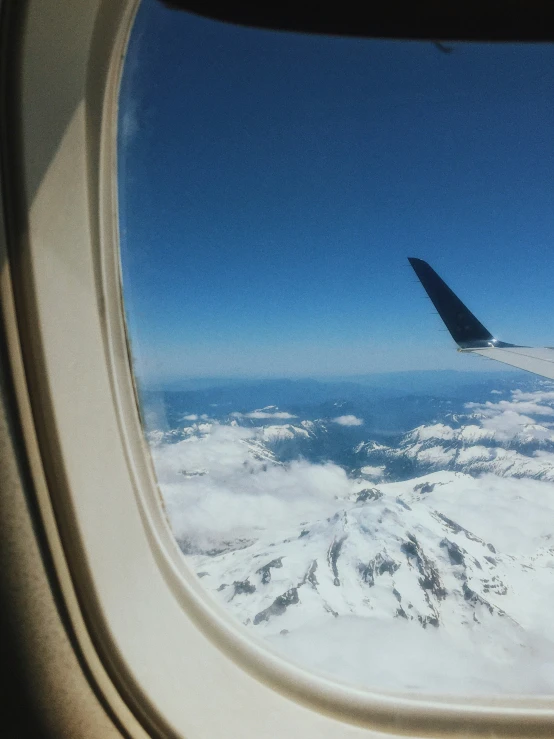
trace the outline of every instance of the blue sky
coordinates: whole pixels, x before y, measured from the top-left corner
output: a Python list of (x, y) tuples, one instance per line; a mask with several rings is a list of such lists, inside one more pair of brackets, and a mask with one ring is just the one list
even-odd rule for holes
[(125, 302), (137, 373), (147, 382), (199, 376), (256, 376), (341, 375), (416, 369), (498, 370), (501, 365), (458, 354), (409, 267), (407, 256), (426, 258), (494, 334), (507, 341), (554, 346), (554, 94), (554, 47), (539, 45), (455, 45), (448, 55), (431, 44), (314, 37), (238, 28), (165, 9), (153, 0), (144, 1), (138, 13), (127, 56), (120, 95), (119, 162), (120, 229)]

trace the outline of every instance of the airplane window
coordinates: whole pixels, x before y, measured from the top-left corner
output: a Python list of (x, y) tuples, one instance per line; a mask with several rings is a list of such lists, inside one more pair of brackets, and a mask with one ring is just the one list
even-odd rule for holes
[(553, 202), (554, 49), (547, 45), (413, 43), (311, 36), (243, 28), (168, 10), (153, 0), (144, 0), (132, 31), (121, 87), (118, 142), (121, 258), (126, 318), (143, 423), (169, 522), (185, 558), (207, 591), (257, 637), (308, 669), (372, 689), (470, 695), (547, 694), (554, 692), (554, 629), (550, 615), (554, 598), (554, 384), (530, 362), (552, 363), (547, 350), (530, 355), (527, 346), (552, 344), (554, 307)]

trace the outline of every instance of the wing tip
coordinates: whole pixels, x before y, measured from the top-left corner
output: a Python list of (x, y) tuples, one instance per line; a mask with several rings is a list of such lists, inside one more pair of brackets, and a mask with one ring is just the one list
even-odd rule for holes
[(415, 272), (418, 277), (425, 272), (429, 273), (433, 273), (434, 271), (429, 264), (429, 263), (422, 259), (414, 257), (408, 257), (409, 263)]
[(413, 257), (408, 257), (409, 262), (452, 337), (458, 346), (463, 349), (476, 348), (497, 343), (493, 336), (427, 262), (419, 258)]

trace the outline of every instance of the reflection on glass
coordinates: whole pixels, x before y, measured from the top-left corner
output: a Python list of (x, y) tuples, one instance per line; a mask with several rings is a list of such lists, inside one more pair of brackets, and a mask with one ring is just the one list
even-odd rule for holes
[(471, 694), (551, 693), (554, 688), (554, 631), (550, 616), (554, 595), (554, 383), (457, 353), (407, 264), (408, 255), (427, 259), (487, 324), (520, 344), (551, 344), (553, 306), (551, 236), (553, 230), (552, 47), (454, 44), (448, 54), (435, 45), (300, 36), (238, 28), (171, 11), (150, 0), (142, 5), (133, 31), (122, 84), (119, 129), (120, 225), (124, 296), (144, 424), (171, 527), (189, 563), (209, 593), (257, 635), (305, 667), (371, 688)]

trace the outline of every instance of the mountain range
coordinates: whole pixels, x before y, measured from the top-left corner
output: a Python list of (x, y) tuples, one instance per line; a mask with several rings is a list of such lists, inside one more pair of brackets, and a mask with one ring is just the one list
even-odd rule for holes
[[(206, 389), (203, 406), (171, 407), (171, 422), (146, 429), (170, 524), (185, 556), (208, 592), (255, 635), (307, 668), (374, 689), (477, 693), (549, 693), (554, 687), (554, 638), (549, 617), (554, 590), (554, 385), (540, 381), (515, 378), (446, 395), (427, 394), (342, 396), (339, 389), (333, 397), (301, 403), (222, 407)], [(387, 403), (407, 410), (405, 419), (384, 430), (374, 408)], [(416, 407), (422, 423), (407, 429)]]

